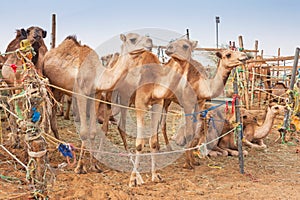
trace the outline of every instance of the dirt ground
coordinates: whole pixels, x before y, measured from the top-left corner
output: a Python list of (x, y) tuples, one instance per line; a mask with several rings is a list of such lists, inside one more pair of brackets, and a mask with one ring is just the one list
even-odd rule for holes
[[(199, 158), (201, 165), (192, 170), (183, 169), (184, 155), (179, 155), (177, 159), (166, 167), (159, 170), (164, 182), (155, 183), (151, 182), (151, 175), (150, 171), (141, 174), (145, 182), (142, 186), (132, 188), (128, 186), (130, 174), (130, 171), (122, 171), (116, 170), (104, 165), (101, 165), (103, 172), (99, 173), (92, 172), (87, 174), (78, 175), (73, 172), (74, 167), (57, 168), (59, 164), (66, 162), (66, 159), (57, 150), (55, 145), (49, 144), (48, 149), (49, 164), (53, 167), (56, 176), (56, 180), (52, 183), (48, 181), (48, 198), (53, 199), (162, 199), (271, 199), (300, 199), (300, 160), (299, 145), (295, 140), (289, 143), (283, 144), (279, 141), (275, 142), (275, 140), (279, 135), (274, 125), (274, 131), (264, 140), (268, 147), (265, 151), (244, 148), (249, 151), (249, 155), (244, 158), (244, 164), (245, 174), (239, 173), (239, 161), (237, 157)], [(0, 147), (0, 199), (28, 199), (30, 195), (30, 189), (26, 181), (26, 173), (23, 167), (11, 157)], [(62, 140), (72, 143), (76, 146), (80, 144), (73, 121), (65, 121), (60, 118), (59, 123)], [(4, 145), (14, 153), (17, 157), (21, 157), (24, 153), (24, 149), (14, 150), (9, 148), (4, 139)], [(111, 138), (120, 138), (115, 132), (115, 127), (110, 125)], [(3, 135), (6, 140), (5, 122), (3, 123)], [(134, 140), (129, 138), (129, 145), (134, 144)], [(159, 142), (163, 145), (163, 140)], [(117, 158), (113, 162), (118, 162)]]

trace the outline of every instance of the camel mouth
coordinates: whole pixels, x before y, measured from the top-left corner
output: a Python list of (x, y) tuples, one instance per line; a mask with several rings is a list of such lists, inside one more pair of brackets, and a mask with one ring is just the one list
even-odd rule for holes
[(246, 56), (242, 58), (238, 58), (240, 59), (238, 60), (244, 64), (247, 60), (249, 60), (248, 56)]

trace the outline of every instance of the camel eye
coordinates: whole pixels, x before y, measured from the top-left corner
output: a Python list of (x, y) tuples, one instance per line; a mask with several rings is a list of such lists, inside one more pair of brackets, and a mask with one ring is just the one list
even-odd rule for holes
[(227, 53), (226, 56), (228, 58), (232, 57), (231, 56), (231, 53)]
[(183, 45), (184, 50), (185, 49), (188, 49), (190, 47), (187, 45)]
[(136, 42), (136, 38), (132, 38), (131, 40), (130, 38), (131, 43), (135, 44)]

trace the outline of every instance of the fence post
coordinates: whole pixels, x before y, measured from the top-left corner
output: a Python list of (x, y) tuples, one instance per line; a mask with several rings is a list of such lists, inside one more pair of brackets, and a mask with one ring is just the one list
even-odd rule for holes
[(52, 26), (51, 41), (51, 48), (55, 48), (56, 36), (56, 14), (52, 14)]
[(236, 121), (238, 125), (236, 129), (236, 130), (238, 137), (238, 143), (239, 161), (240, 173), (243, 174), (244, 174), (244, 163), (243, 154), (242, 145), (243, 131), (243, 127), (241, 123), (240, 114), (239, 102), (238, 93), (238, 87), (237, 78), (238, 74), (236, 71), (234, 78), (234, 85), (233, 83), (234, 89), (234, 95), (236, 96), (235, 103), (235, 104), (231, 106), (235, 106), (235, 109)]
[(287, 130), (289, 130), (290, 123), (290, 119), (292, 111), (292, 107), (294, 106), (294, 94), (292, 91), (294, 88), (295, 81), (297, 69), (298, 64), (299, 54), (300, 48), (298, 47), (297, 46), (295, 53), (294, 62), (292, 72), (292, 78), (291, 76), (289, 91), (290, 89), (289, 96), (289, 104), (291, 105), (289, 109), (287, 109), (286, 113), (285, 111), (284, 122), (283, 126), (280, 130), (281, 134), (281, 137), (282, 141), (285, 141), (285, 134)]

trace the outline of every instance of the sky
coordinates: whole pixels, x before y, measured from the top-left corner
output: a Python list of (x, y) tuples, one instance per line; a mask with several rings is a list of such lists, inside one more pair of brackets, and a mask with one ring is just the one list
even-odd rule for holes
[[(219, 45), (225, 45), (232, 41), (238, 41), (238, 36), (242, 34), (244, 41), (244, 48), (253, 50), (255, 41), (258, 40), (259, 50), (263, 50), (265, 57), (277, 55), (278, 48), (281, 48), (281, 55), (291, 56), (295, 54), (295, 48), (300, 46), (300, 40), (299, 36), (300, 30), (299, 22), (300, 16), (300, 1), (296, 0), (187, 0), (150, 0), (146, 1), (140, 0), (104, 0), (87, 0), (83, 1), (75, 0), (62, 0), (40, 1), (33, 0), (21, 1), (15, 1), (11, 0), (1, 2), (1, 10), (0, 14), (1, 18), (0, 36), (0, 51), (4, 53), (8, 44), (15, 36), (15, 30), (32, 26), (39, 26), (48, 31), (45, 41), (47, 46), (50, 47), (51, 33), (51, 22), (52, 14), (56, 14), (57, 21), (56, 34), (56, 45), (62, 42), (65, 37), (69, 35), (76, 35), (81, 42), (95, 49), (111, 39), (112, 38), (118, 39), (120, 34), (130, 32), (137, 30), (163, 30), (161, 34), (164, 34), (169, 31), (177, 34), (170, 36), (175, 37), (186, 34), (186, 29), (189, 29), (191, 40), (198, 40), (198, 47), (216, 47), (216, 26), (215, 17), (220, 16), (220, 23), (218, 26)], [(163, 43), (170, 39), (159, 34), (154, 36), (160, 39), (153, 42), (157, 45), (163, 45), (159, 41)], [(109, 45), (102, 46), (109, 49)], [(148, 36), (153, 36), (152, 31)]]

